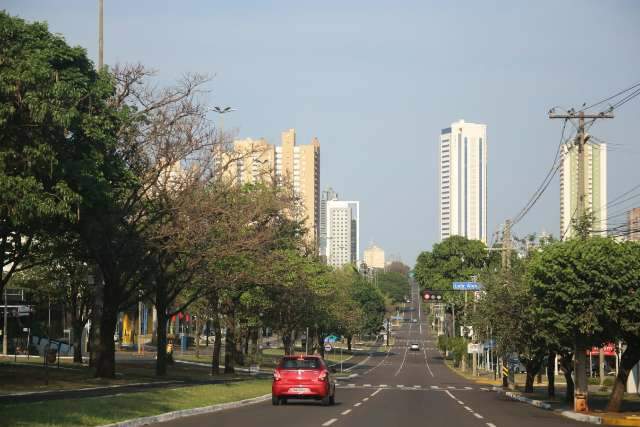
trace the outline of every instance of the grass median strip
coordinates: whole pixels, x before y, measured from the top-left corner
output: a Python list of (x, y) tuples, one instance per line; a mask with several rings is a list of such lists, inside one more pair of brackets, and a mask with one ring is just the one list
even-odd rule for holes
[(169, 389), (155, 390), (137, 393), (104, 397), (61, 400), (31, 403), (0, 404), (0, 426), (97, 426), (140, 417), (155, 415), (168, 412), (236, 401), (260, 396), (270, 392), (271, 380), (248, 380), (224, 384), (207, 385)]

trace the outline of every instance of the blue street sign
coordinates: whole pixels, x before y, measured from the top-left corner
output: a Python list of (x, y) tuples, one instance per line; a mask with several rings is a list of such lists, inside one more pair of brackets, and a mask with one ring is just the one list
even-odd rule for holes
[(452, 287), (453, 285), (453, 290), (479, 290), (481, 286), (480, 283), (476, 282), (453, 282)]

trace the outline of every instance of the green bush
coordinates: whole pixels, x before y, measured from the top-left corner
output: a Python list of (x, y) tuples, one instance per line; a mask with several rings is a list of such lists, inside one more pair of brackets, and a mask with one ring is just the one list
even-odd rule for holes
[(437, 345), (439, 350), (443, 352), (449, 352), (449, 355), (453, 360), (456, 367), (460, 365), (462, 358), (466, 355), (467, 351), (467, 340), (462, 337), (449, 337), (441, 335), (438, 339)]

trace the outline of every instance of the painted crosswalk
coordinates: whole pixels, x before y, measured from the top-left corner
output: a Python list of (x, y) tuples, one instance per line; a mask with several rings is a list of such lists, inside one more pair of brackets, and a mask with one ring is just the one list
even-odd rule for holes
[(356, 389), (390, 389), (412, 391), (444, 391), (448, 390), (457, 391), (493, 391), (486, 387), (457, 386), (453, 385), (442, 386), (436, 385), (415, 385), (393, 384), (378, 384), (380, 385), (364, 384), (348, 383), (346, 384), (337, 384), (337, 388)]

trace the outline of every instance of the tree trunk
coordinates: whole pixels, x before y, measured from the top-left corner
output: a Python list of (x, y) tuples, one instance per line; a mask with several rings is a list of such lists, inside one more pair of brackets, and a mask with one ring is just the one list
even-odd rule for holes
[(95, 350), (96, 354), (95, 369), (95, 376), (99, 378), (115, 378), (115, 348), (114, 337), (116, 326), (118, 311), (118, 305), (110, 302), (105, 299), (102, 315), (99, 322), (99, 329), (96, 333), (98, 340)]
[(352, 352), (352, 338), (354, 338), (350, 335), (348, 336), (347, 337), (347, 341), (348, 351)]
[(565, 399), (568, 404), (573, 404), (574, 394), (574, 382), (571, 374), (573, 370), (572, 361), (572, 353), (565, 353), (561, 355), (561, 361), (560, 365), (564, 375), (566, 383), (566, 390)]
[(525, 393), (533, 393), (534, 389), (533, 384), (534, 386), (534, 381), (537, 373), (539, 372), (541, 364), (541, 360), (537, 359), (533, 359), (528, 361), (525, 366), (527, 371), (526, 374), (525, 389)]
[(82, 354), (82, 332), (84, 328), (86, 322), (76, 319), (72, 319), (73, 341), (74, 352), (73, 363), (83, 363)]
[(160, 283), (162, 282), (158, 280), (156, 288), (156, 296), (155, 301), (157, 317), (156, 338), (157, 349), (156, 368), (156, 376), (165, 376), (167, 372), (167, 322), (168, 324), (167, 308), (165, 286)]
[(212, 360), (211, 375), (220, 375), (220, 366), (222, 342), (221, 328), (219, 315), (216, 310), (212, 321), (212, 325), (214, 334), (214, 343), (212, 356)]
[(319, 349), (319, 353), (323, 359), (325, 356), (324, 341), (324, 337), (322, 333), (318, 333), (317, 336), (318, 345)]
[(284, 331), (282, 336), (282, 340), (284, 348), (284, 351), (285, 355), (292, 355), (293, 353), (293, 349), (292, 332), (290, 331)]
[(234, 354), (236, 349), (235, 332), (236, 326), (235, 321), (235, 317), (231, 310), (225, 317), (226, 334), (225, 339), (224, 373), (234, 373)]
[(627, 379), (631, 370), (640, 360), (640, 344), (633, 340), (629, 340), (628, 346), (622, 355), (618, 372), (607, 407), (607, 411), (614, 412), (619, 412), (621, 407), (622, 402), (626, 388)]
[(555, 363), (556, 353), (552, 351), (553, 352), (549, 352), (547, 361), (546, 374), (547, 372), (548, 385), (547, 389), (548, 397), (552, 398), (555, 397)]

